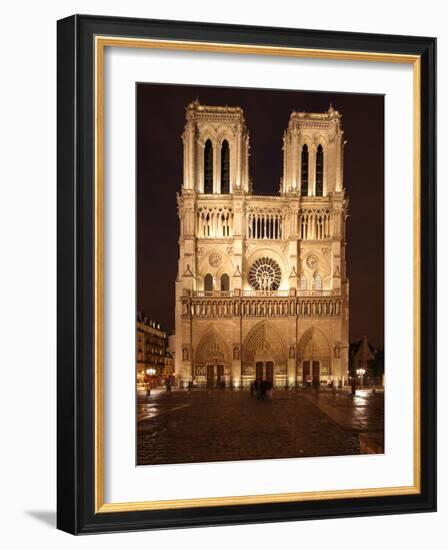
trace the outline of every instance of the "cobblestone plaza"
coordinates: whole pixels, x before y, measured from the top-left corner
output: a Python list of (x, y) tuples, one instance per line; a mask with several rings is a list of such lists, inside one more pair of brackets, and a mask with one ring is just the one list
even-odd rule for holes
[[(346, 143), (341, 114), (330, 102), (326, 110), (308, 112), (294, 108), (285, 113), (283, 135), (278, 135), (278, 147), (282, 144), (283, 168), (268, 193), (259, 193), (250, 173), (250, 139), (243, 107), (200, 103), (198, 99), (186, 104), (183, 136), (183, 180), (177, 189), (178, 241), (177, 274), (174, 283), (174, 333), (171, 337), (174, 372), (157, 381), (149, 368), (142, 371), (148, 375), (140, 386), (137, 408), (137, 465), (354, 455), (384, 452), (384, 392), (353, 390), (360, 381), (349, 369), (349, 282), (346, 253), (349, 200), (344, 181), (344, 147)], [(269, 392), (268, 399), (258, 399), (251, 395), (259, 392)], [(358, 357), (355, 368), (366, 371)]]
[(353, 455), (362, 453), (359, 436), (375, 434), (384, 450), (383, 436), (384, 428), (384, 394), (358, 390), (355, 397), (346, 392), (302, 390), (292, 391), (283, 390), (275, 391), (271, 401), (258, 401), (246, 391), (216, 390), (206, 391), (179, 391), (154, 393), (150, 396), (139, 399), (137, 407), (137, 465), (185, 463), (215, 461)]

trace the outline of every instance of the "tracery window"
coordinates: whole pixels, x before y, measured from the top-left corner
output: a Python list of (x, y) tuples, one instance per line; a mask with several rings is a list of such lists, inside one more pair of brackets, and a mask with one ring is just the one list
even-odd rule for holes
[(281, 280), (281, 270), (278, 264), (272, 259), (267, 257), (263, 257), (256, 260), (252, 265), (249, 272), (249, 282), (252, 288), (256, 290), (276, 290), (279, 288)]
[(329, 210), (308, 208), (302, 208), (299, 213), (299, 220), (300, 234), (302, 239), (327, 239), (331, 238), (332, 231), (331, 230), (331, 214)]
[(323, 196), (323, 181), (324, 161), (324, 157), (323, 148), (320, 144), (317, 149), (316, 156), (316, 185), (315, 192), (316, 196)]
[(200, 207), (197, 212), (196, 231), (196, 236), (202, 238), (232, 237), (233, 232), (233, 213), (231, 208), (223, 207)]
[(213, 193), (213, 147), (211, 141), (207, 140), (205, 144), (204, 151), (204, 193), (209, 194)]
[(229, 143), (225, 139), (222, 144), (221, 151), (221, 193), (226, 194), (230, 192), (230, 154)]
[(321, 291), (322, 289), (322, 279), (321, 275), (317, 274), (316, 273), (314, 280), (314, 289), (318, 291)]
[(302, 146), (301, 159), (301, 196), (308, 196), (308, 163), (309, 157), (308, 148), (306, 144)]
[(307, 290), (307, 280), (305, 275), (301, 275), (300, 278), (300, 290)]

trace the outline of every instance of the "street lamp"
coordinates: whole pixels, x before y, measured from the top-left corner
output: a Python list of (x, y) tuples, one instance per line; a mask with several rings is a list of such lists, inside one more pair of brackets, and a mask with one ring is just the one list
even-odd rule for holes
[(358, 368), (356, 371), (357, 375), (360, 377), (361, 381), (361, 389), (363, 386), (363, 378), (366, 371), (364, 368)]

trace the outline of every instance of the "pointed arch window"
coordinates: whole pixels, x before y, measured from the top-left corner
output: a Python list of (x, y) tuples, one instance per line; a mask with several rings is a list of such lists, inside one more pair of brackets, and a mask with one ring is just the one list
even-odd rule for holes
[(305, 275), (301, 275), (300, 278), (300, 290), (303, 291), (307, 290), (307, 280)]
[(221, 275), (221, 291), (226, 291), (226, 292), (230, 290), (230, 282), (229, 275), (225, 273)]
[(224, 140), (222, 144), (221, 151), (221, 193), (226, 194), (230, 193), (230, 152), (228, 140)]
[(324, 154), (322, 145), (319, 145), (317, 149), (316, 156), (316, 190), (315, 192), (316, 196), (323, 196), (323, 184), (324, 162)]
[(204, 193), (209, 194), (213, 193), (213, 147), (211, 141), (207, 140), (205, 144), (204, 151)]
[(321, 275), (317, 274), (316, 273), (314, 280), (314, 289), (317, 291), (321, 291), (322, 289), (322, 279)]
[(308, 165), (309, 157), (308, 148), (306, 144), (302, 146), (301, 157), (301, 196), (308, 196)]
[(204, 278), (204, 288), (205, 292), (209, 292), (213, 291), (213, 278), (211, 274), (206, 274), (206, 276)]

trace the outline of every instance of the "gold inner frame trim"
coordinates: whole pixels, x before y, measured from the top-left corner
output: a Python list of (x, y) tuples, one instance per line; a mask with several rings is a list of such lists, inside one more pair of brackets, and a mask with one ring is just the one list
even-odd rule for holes
[[(421, 56), (373, 52), (315, 49), (189, 41), (125, 38), (110, 36), (96, 36), (94, 45), (95, 65), (95, 287), (95, 360), (95, 424), (94, 428), (95, 446), (95, 513), (104, 513), (232, 505), (291, 502), (419, 494), (421, 490), (420, 379), (420, 279), (421, 259), (420, 240), (420, 195), (421, 187), (420, 164), (421, 147), (420, 138), (421, 102), (420, 92), (421, 74)], [(269, 494), (152, 501), (109, 503), (104, 502), (104, 311), (104, 53), (106, 47), (137, 48), (252, 55), (278, 56), (338, 60), (399, 63), (413, 64), (413, 246), (414, 254), (413, 277), (413, 332), (414, 336), (413, 365), (413, 456), (414, 460), (413, 485), (409, 486)]]

